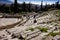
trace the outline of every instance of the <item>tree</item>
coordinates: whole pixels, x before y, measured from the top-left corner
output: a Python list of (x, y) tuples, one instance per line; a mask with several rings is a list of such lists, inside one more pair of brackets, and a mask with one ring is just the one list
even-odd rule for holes
[(35, 8), (35, 12), (38, 12), (38, 8), (36, 4)]
[(15, 0), (14, 3), (14, 13), (17, 13), (18, 11), (18, 7), (17, 0)]
[(41, 2), (41, 7), (40, 8), (42, 12), (43, 9), (43, 0)]
[(46, 2), (45, 8), (44, 8), (46, 12), (48, 9), (48, 7), (46, 6), (48, 6)]
[(14, 8), (14, 4), (11, 4), (10, 7), (10, 13), (14, 13), (14, 9), (12, 8)]
[(7, 13), (11, 13), (9, 11), (9, 7), (4, 4), (2, 5), (0, 5), (0, 12)]
[(29, 3), (28, 6), (28, 11), (31, 12), (31, 3)]
[(59, 1), (57, 1), (55, 5), (57, 6), (55, 7), (59, 9)]
[(26, 3), (24, 1), (22, 4), (22, 11), (26, 12), (27, 11), (26, 7)]
[(1, 7), (1, 12), (5, 12), (5, 5), (4, 3)]

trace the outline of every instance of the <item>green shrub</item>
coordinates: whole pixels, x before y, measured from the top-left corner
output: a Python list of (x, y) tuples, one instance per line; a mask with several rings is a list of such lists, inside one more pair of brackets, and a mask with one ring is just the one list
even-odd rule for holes
[(58, 10), (57, 9), (56, 14), (60, 15), (60, 10)]
[(51, 33), (48, 34), (52, 36), (54, 36), (52, 37), (56, 36), (56, 33), (51, 32)]
[(34, 31), (34, 28), (29, 28), (29, 30)]
[(48, 29), (46, 28), (41, 28), (40, 31), (45, 32), (47, 32)]
[(42, 32), (47, 32), (48, 29), (46, 28), (35, 27), (38, 29)]
[(27, 14), (27, 12), (20, 12), (19, 14), (24, 15), (22, 14)]
[(60, 16), (58, 20), (59, 22), (60, 20)]
[(59, 35), (60, 35), (60, 32), (56, 33), (51, 32), (47, 35), (50, 35), (54, 37), (54, 36)]

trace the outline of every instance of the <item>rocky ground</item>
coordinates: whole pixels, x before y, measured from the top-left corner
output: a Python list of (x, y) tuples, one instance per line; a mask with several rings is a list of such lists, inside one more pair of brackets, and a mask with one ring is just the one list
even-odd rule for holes
[[(26, 15), (23, 15), (22, 18), (17, 18), (17, 19), (10, 19), (10, 18), (7, 19), (6, 18), (2, 18), (0, 19), (0, 23), (1, 25), (0, 25), (1, 26), (0, 29), (1, 31), (0, 31), (0, 40), (52, 40), (54, 37), (53, 36), (55, 36), (56, 34), (55, 35), (53, 35), (53, 33), (57, 33), (57, 35), (60, 34), (60, 21), (59, 21), (59, 16), (57, 15), (57, 12), (58, 10), (52, 10), (52, 11), (43, 12), (43, 13), (34, 13), (34, 12), (26, 16)], [(4, 27), (2, 25), (4, 25), (5, 28), (1, 28), (1, 27)], [(8, 25), (9, 24), (9, 26), (5, 26), (5, 25)], [(12, 24), (15, 24), (14, 26)], [(12, 20), (14, 20), (12, 21)], [(11, 24), (11, 25), (10, 24)], [(8, 28), (9, 27), (9, 28)], [(50, 38), (50, 39), (49, 39)]]

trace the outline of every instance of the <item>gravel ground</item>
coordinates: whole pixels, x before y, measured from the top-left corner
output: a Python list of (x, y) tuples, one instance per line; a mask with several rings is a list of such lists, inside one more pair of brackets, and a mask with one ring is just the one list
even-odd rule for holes
[[(2, 39), (1, 40), (3, 40), (4, 38), (7, 38), (8, 40), (21, 40), (16, 37), (16, 38), (13, 38), (11, 37), (12, 34), (20, 34), (21, 32), (25, 32), (25, 30), (31, 27), (34, 28), (40, 26), (40, 27), (47, 27), (49, 29), (50, 27), (53, 27), (49, 32), (51, 32), (51, 30), (53, 30), (55, 27), (54, 27), (54, 24), (52, 26), (51, 23), (58, 19), (55, 15), (52, 14), (55, 12), (55, 10), (49, 12), (46, 12), (48, 15), (39, 16), (41, 14), (37, 15), (37, 17), (34, 18), (34, 15), (32, 15), (30, 16), (29, 21), (27, 17), (23, 17), (23, 21), (21, 21), (22, 22), (17, 25), (17, 26), (14, 27), (15, 28), (5, 29), (5, 30), (0, 31), (0, 36), (2, 36), (3, 35)], [(2, 19), (0, 19), (0, 24), (2, 24), (0, 26), (4, 25), (5, 26), (6, 25), (12, 24), (15, 23), (21, 20), (20, 19), (15, 19), (14, 17), (13, 19), (9, 18), (7, 20), (6, 18), (2, 18)], [(42, 40), (42, 37), (46, 34), (48, 34), (48, 33), (42, 33), (38, 36), (29, 40)], [(34, 20), (36, 20), (38, 22), (34, 23)], [(32, 36), (35, 35), (34, 33)], [(23, 24), (23, 25), (20, 25), (20, 24)], [(36, 33), (36, 36), (38, 33)], [(28, 21), (26, 21), (27, 19)], [(49, 22), (49, 24), (47, 22)], [(6, 36), (4, 37), (4, 35)], [(31, 16), (33, 16), (31, 17)], [(6, 31), (6, 30), (8, 30)], [(19, 26), (18, 25), (19, 25)], [(43, 35), (43, 36), (42, 35)]]

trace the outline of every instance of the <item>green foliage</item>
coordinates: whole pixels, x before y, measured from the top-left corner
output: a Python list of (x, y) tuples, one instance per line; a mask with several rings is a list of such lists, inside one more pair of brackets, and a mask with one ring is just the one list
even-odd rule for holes
[(60, 15), (60, 10), (58, 10), (57, 9), (56, 14)]
[(27, 29), (27, 32), (29, 30), (34, 31), (34, 28), (29, 27), (31, 28)]
[(35, 31), (33, 30), (35, 29), (31, 28), (28, 30)]
[(54, 36), (52, 37), (56, 36), (56, 33), (51, 32), (51, 33), (48, 34), (52, 36)]
[(58, 20), (59, 22), (60, 20), (60, 16)]
[(20, 14), (21, 14), (24, 15), (22, 14), (27, 14), (27, 12), (20, 12)]
[(47, 28), (41, 28), (42, 33), (43, 32), (47, 32)]
[(48, 29), (46, 28), (35, 27), (38, 29), (42, 32), (47, 32)]
[[(7, 13), (11, 13), (11, 11), (15, 13), (24, 12), (33, 12), (31, 11), (36, 12), (40, 12), (40, 11), (44, 12), (45, 11), (49, 11), (49, 9), (52, 9), (50, 8), (55, 9), (57, 8), (58, 10), (60, 7), (59, 1), (58, 1), (54, 4), (50, 5), (50, 3), (48, 6), (47, 2), (44, 8), (43, 6), (43, 2), (41, 0), (41, 5), (37, 6), (39, 5), (31, 6), (35, 4), (28, 3), (27, 5), (24, 1), (22, 4), (18, 4), (17, 1), (18, 0), (15, 0), (13, 4), (10, 5), (12, 6), (9, 6), (9, 7), (4, 4), (2, 5), (0, 5), (0, 12)], [(8, 8), (10, 7), (10, 9)]]
[(56, 33), (51, 32), (47, 35), (50, 35), (54, 37), (54, 36), (59, 35), (60, 35), (60, 32)]

